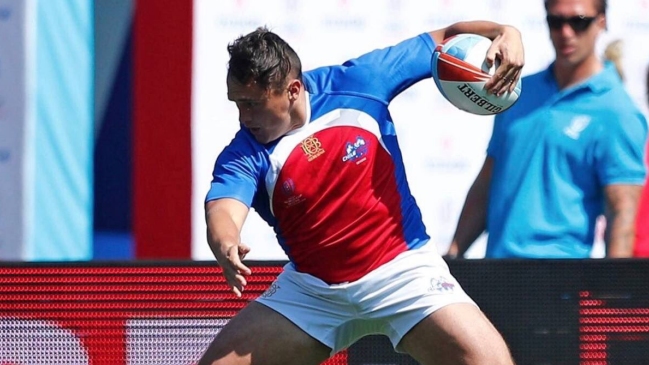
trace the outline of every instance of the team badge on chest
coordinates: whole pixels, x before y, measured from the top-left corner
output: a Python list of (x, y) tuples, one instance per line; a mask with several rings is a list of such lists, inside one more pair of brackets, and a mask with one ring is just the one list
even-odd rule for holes
[(310, 162), (318, 157), (326, 151), (322, 148), (322, 144), (319, 139), (311, 135), (303, 140), (301, 143), (301, 147), (303, 151), (307, 157), (308, 161)]
[(358, 164), (366, 160), (366, 155), (368, 151), (369, 146), (367, 141), (361, 136), (357, 136), (353, 142), (347, 142), (345, 146), (345, 154), (342, 159), (343, 163), (349, 161), (354, 162)]

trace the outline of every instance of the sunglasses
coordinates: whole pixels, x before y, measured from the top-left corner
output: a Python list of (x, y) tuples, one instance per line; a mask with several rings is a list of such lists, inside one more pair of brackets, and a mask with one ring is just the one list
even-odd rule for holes
[(590, 26), (597, 17), (598, 16), (590, 17), (581, 15), (570, 17), (565, 17), (554, 15), (547, 15), (546, 19), (548, 24), (549, 28), (553, 30), (558, 30), (562, 29), (564, 24), (568, 24), (574, 32), (582, 32), (589, 28)]

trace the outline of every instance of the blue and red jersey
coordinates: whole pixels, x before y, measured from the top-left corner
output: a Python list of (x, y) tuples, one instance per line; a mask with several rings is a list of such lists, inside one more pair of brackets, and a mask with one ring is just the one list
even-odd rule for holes
[(217, 158), (207, 201), (222, 198), (234, 198), (255, 209), (274, 230), (281, 246), (298, 271), (311, 274), (328, 283), (342, 283), (356, 280), (407, 250), (419, 247), (429, 240), (419, 209), (409, 189), (393, 122), (388, 109), (391, 100), (412, 85), (423, 79), (431, 77), (431, 58), (435, 45), (429, 34), (423, 34), (388, 48), (376, 50), (339, 65), (318, 68), (304, 73), (303, 79), (307, 93), (307, 124), (266, 145), (260, 144), (243, 125), (231, 142)]

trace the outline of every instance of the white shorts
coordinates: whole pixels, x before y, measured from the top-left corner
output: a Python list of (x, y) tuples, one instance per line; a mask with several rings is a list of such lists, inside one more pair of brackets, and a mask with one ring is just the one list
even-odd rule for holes
[(450, 274), (447, 264), (436, 251), (434, 244), (430, 243), (420, 248), (405, 252), (355, 282), (330, 285), (311, 275), (295, 271), (294, 266), (290, 263), (285, 266), (283, 271), (265, 293), (260, 296), (257, 301), (280, 313), (308, 334), (332, 349), (332, 355), (348, 347), (363, 336), (374, 334), (382, 334), (388, 336), (395, 349), (405, 334), (418, 323), (436, 310), (453, 303), (475, 303), (463, 290), (454, 277)]

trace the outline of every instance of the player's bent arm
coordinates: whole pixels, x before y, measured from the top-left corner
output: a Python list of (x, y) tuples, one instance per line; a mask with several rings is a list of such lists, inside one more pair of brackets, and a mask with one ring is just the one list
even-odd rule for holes
[(241, 296), (244, 287), (247, 283), (243, 275), (250, 275), (251, 271), (241, 261), (250, 250), (247, 246), (241, 243), (240, 238), (240, 233), (249, 210), (247, 206), (238, 200), (225, 198), (215, 200), (205, 203), (205, 214), (207, 229), (207, 240), (210, 248), (219, 264), (223, 270), (223, 274), (237, 296)]
[(467, 33), (479, 34), (493, 40), (492, 45), (489, 49), (485, 58), (486, 61), (489, 66), (493, 65), (496, 59), (500, 60), (500, 64), (491, 79), (485, 84), (485, 88), (490, 91), (499, 95), (507, 91), (511, 92), (515, 89), (516, 85), (522, 74), (522, 69), (524, 65), (524, 51), (522, 37), (518, 29), (514, 27), (493, 22), (487, 21), (469, 21), (455, 23), (447, 27), (436, 30), (429, 33), (437, 45), (447, 38), (458, 34)]
[(447, 254), (448, 257), (462, 257), (471, 245), (486, 229), (487, 214), (488, 196), (492, 173), (493, 161), (492, 157), (487, 157), (482, 168), (468, 192), (451, 245)]
[(227, 247), (240, 244), (240, 233), (248, 213), (249, 209), (246, 205), (235, 199), (224, 198), (210, 201), (205, 204), (205, 216), (207, 227), (207, 237), (208, 243), (217, 260), (223, 256), (223, 251), (227, 251)]
[(607, 223), (605, 236), (606, 250), (606, 257), (619, 258), (632, 257), (635, 234), (635, 221), (640, 197), (642, 189), (642, 185), (633, 185), (613, 184), (605, 187), (604, 190), (606, 202), (606, 221)]
[(506, 33), (514, 32), (514, 33), (519, 34), (518, 30), (514, 27), (489, 21), (467, 21), (463, 22), (457, 22), (446, 27), (435, 30), (429, 33), (438, 45), (440, 43), (445, 39), (458, 34), (467, 33), (479, 34), (493, 40)]

